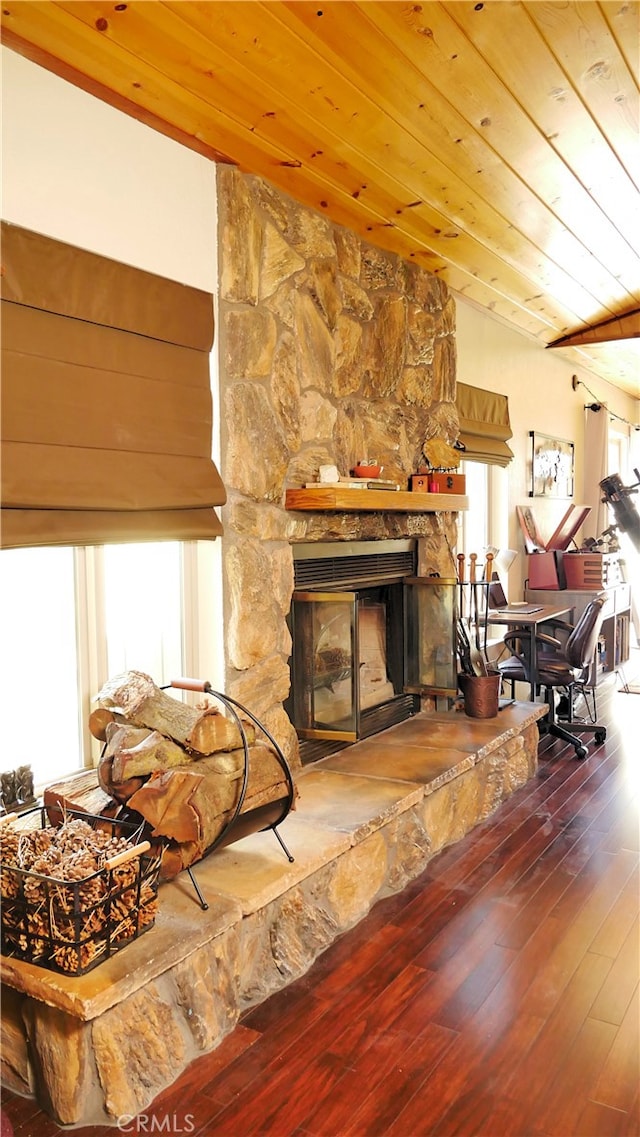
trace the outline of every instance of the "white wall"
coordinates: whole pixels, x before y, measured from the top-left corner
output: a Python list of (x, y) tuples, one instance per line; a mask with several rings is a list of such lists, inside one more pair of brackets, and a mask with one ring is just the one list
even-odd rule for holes
[(217, 288), (215, 164), (77, 88), (6, 48), (2, 48), (2, 218), (18, 225), (114, 259), (211, 292)]
[[(532, 507), (543, 538), (548, 538), (571, 503), (566, 499), (547, 500), (529, 497), (531, 473), (531, 430), (572, 441), (575, 447), (575, 481), (573, 502), (581, 505), (584, 467), (586, 460), (584, 441), (586, 416), (595, 412), (585, 411), (585, 404), (594, 401), (580, 384), (574, 392), (571, 381), (574, 374), (613, 412), (635, 424), (640, 418), (638, 403), (588, 371), (562, 359), (560, 355), (544, 348), (456, 297), (457, 323), (457, 377), (459, 381), (507, 395), (513, 436), (509, 444), (515, 456), (508, 469), (509, 547), (519, 550), (520, 555), (510, 574), (510, 592), (516, 597), (526, 575), (526, 559), (515, 507), (523, 504)], [(631, 431), (631, 440), (637, 449), (631, 463), (637, 465), (640, 432)]]

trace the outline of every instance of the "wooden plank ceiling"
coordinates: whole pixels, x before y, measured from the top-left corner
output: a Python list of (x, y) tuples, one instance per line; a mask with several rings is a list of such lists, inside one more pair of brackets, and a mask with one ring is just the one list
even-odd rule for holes
[(474, 2), (406, 3), (401, 0), (315, 0), (127, 2), (4, 0), (2, 18), (4, 44), (199, 151), (261, 175), (302, 202), (442, 276), (453, 292), (548, 346), (570, 336), (571, 343), (552, 349), (633, 396), (640, 397), (640, 177), (638, 56), (640, 5), (629, 0), (606, 2)]

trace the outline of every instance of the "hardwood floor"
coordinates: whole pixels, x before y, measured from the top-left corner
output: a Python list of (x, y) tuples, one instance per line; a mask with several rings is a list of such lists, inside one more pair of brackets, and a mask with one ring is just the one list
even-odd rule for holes
[[(608, 740), (581, 762), (563, 741), (542, 738), (539, 774), (467, 837), (431, 860), (424, 874), (400, 893), (378, 903), (365, 921), (335, 942), (303, 977), (250, 1012), (216, 1050), (198, 1060), (143, 1114), (120, 1127), (75, 1128), (73, 1135), (161, 1133), (224, 1137), (555, 1137), (639, 1137), (639, 878), (640, 696), (617, 691), (621, 680), (611, 675), (598, 690), (599, 719), (608, 726)], [(51, 1137), (63, 1131), (30, 1100), (8, 1094), (4, 1102), (2, 1136)], [(640, 677), (637, 648), (627, 678)]]

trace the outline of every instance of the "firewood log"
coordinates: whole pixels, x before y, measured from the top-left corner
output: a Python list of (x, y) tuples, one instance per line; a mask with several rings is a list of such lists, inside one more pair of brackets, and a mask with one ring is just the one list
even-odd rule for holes
[(124, 721), (120, 718), (113, 711), (100, 707), (90, 713), (88, 725), (92, 736), (99, 741), (105, 742), (106, 738), (106, 731), (109, 724), (116, 721)]
[[(153, 834), (169, 838), (181, 847), (180, 869), (196, 862), (216, 840), (232, 816), (239, 799), (244, 767), (244, 751), (239, 750), (203, 758), (186, 766), (169, 769), (154, 774), (129, 798), (128, 808), (136, 811), (152, 826)], [(286, 777), (272, 748), (258, 740), (249, 750), (249, 773), (246, 793), (241, 812), (246, 812), (268, 802), (286, 798), (289, 791)], [(174, 849), (167, 857), (167, 866), (179, 863)], [(163, 877), (176, 874), (165, 865), (163, 859)]]
[(112, 773), (113, 757), (103, 754), (100, 758), (96, 772), (99, 785), (104, 792), (123, 805), (144, 783), (145, 779), (141, 777), (132, 777), (123, 782), (118, 783), (113, 780)]
[(140, 777), (177, 766), (181, 766), (196, 760), (198, 756), (191, 754), (171, 740), (158, 732), (143, 728), (113, 723), (108, 726), (105, 756), (112, 759), (110, 776), (112, 784), (120, 784), (134, 777)]
[[(148, 675), (138, 671), (130, 671), (108, 681), (99, 693), (97, 699), (102, 707), (120, 714), (132, 725), (148, 727), (172, 739), (187, 750), (204, 755), (209, 755), (219, 751), (234, 750), (241, 745), (240, 732), (235, 722), (221, 713), (217, 707), (211, 706), (204, 709), (194, 708), (168, 695), (159, 688)], [(255, 728), (251, 722), (242, 720), (249, 745), (255, 741)]]
[(74, 809), (95, 815), (114, 816), (117, 812), (119, 807), (111, 792), (99, 784), (96, 770), (92, 769), (75, 774), (64, 780), (50, 785), (43, 792), (43, 803), (47, 808), (60, 805), (64, 808)]

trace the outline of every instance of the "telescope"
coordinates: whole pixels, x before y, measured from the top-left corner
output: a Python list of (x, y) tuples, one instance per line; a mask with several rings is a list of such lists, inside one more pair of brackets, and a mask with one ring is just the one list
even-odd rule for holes
[(619, 530), (628, 534), (634, 544), (636, 551), (640, 552), (640, 518), (635, 505), (631, 500), (631, 495), (636, 493), (640, 484), (640, 473), (637, 468), (633, 470), (637, 480), (635, 484), (625, 487), (619, 474), (613, 474), (598, 482), (604, 494), (603, 501), (613, 508), (616, 526)]

